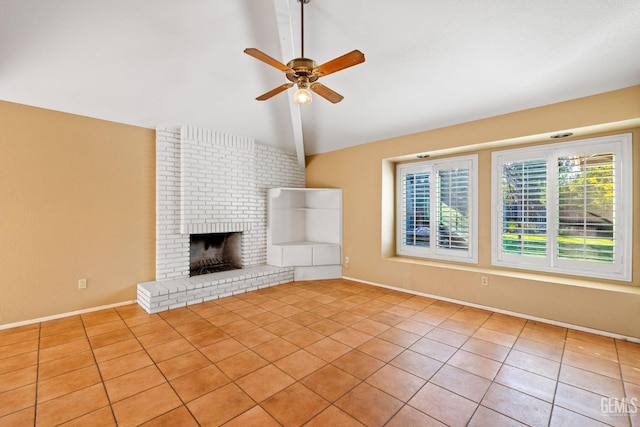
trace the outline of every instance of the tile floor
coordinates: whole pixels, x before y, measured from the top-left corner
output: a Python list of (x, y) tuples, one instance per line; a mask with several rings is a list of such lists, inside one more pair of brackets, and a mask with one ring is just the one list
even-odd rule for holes
[(640, 415), (635, 414), (640, 396), (640, 345), (344, 280), (291, 283), (153, 315), (133, 305), (0, 331), (0, 426), (98, 425), (235, 426), (464, 426), (597, 426), (601, 425), (640, 426)]

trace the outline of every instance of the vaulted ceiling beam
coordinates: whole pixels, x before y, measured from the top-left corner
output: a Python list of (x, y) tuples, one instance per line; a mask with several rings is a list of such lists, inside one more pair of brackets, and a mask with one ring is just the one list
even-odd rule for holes
[[(275, 12), (283, 62), (285, 63), (292, 59), (298, 57), (295, 54), (294, 22), (293, 17), (299, 10), (291, 0), (274, 0)], [(305, 170), (305, 158), (302, 120), (300, 106), (294, 102), (292, 96), (288, 97), (292, 129), (298, 163), (301, 168)]]

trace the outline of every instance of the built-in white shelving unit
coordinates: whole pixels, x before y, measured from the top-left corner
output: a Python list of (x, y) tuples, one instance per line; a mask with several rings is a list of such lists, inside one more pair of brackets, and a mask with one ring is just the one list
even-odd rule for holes
[(268, 191), (267, 257), (267, 263), (274, 266), (282, 267), (295, 266), (294, 280), (312, 280), (342, 277), (342, 189), (308, 188), (275, 188)]

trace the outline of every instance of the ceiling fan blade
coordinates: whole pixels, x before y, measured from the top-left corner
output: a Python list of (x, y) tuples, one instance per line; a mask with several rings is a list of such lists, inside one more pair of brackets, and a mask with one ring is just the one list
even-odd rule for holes
[(313, 74), (319, 76), (325, 76), (330, 74), (341, 70), (361, 63), (365, 61), (365, 57), (363, 53), (358, 50), (355, 50), (351, 52), (334, 59), (321, 65), (317, 67), (313, 70)]
[(286, 83), (273, 89), (256, 98), (256, 100), (263, 101), (268, 99), (280, 93), (293, 86), (295, 84), (291, 83)]
[(243, 52), (278, 69), (284, 72), (289, 73), (296, 73), (292, 69), (275, 59), (259, 50), (255, 48), (247, 48)]
[(340, 102), (344, 97), (336, 92), (320, 83), (317, 82), (310, 85), (310, 89), (316, 93), (334, 104)]

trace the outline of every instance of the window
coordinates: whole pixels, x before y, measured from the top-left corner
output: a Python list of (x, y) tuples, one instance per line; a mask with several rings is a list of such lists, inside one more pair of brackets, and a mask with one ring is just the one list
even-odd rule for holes
[(526, 268), (552, 272), (631, 281), (632, 175), (631, 135), (622, 135), (495, 152), (492, 156), (492, 204), (495, 208), (492, 214), (492, 263), (497, 266)]
[(396, 254), (402, 255), (471, 262), (477, 262), (477, 155), (463, 157), (397, 165), (396, 170), (397, 198), (396, 196), (397, 240)]

